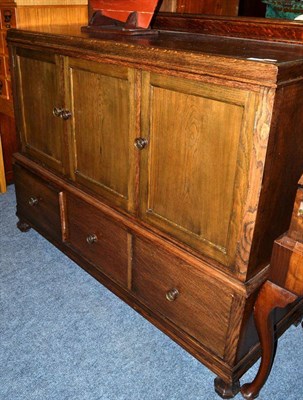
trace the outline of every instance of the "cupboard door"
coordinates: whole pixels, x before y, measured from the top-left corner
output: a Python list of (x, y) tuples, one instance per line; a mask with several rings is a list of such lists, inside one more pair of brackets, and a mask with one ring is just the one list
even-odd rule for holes
[(143, 80), (142, 113), (142, 135), (147, 141), (147, 145), (141, 152), (140, 185), (140, 213), (142, 218), (170, 234), (181, 241), (226, 265), (230, 265), (234, 262), (242, 212), (248, 187), (248, 174), (253, 132), (254, 115), (256, 99), (255, 94), (244, 90), (214, 85), (173, 77), (144, 73)]
[(69, 122), (64, 120), (53, 113), (55, 107), (59, 109), (63, 108), (63, 68), (60, 68), (60, 57), (50, 54), (25, 49), (17, 48), (16, 52), (17, 78), (17, 104), (21, 111), (18, 122), (22, 144), (22, 149), (30, 156), (51, 168), (60, 172), (65, 172), (65, 167), (66, 147), (64, 143), (64, 125)]
[(134, 158), (135, 118), (137, 111), (135, 111), (135, 74), (133, 70), (124, 67), (81, 60), (69, 59), (68, 66), (68, 81), (73, 121), (72, 132), (73, 160), (74, 180), (98, 193), (112, 204), (130, 211), (134, 209), (134, 183), (135, 171)]

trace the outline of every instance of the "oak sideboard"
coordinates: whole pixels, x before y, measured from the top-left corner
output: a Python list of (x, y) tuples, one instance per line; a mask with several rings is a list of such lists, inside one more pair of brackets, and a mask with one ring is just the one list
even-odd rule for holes
[[(14, 158), (17, 203), (18, 227), (24, 231), (34, 228), (108, 288), (179, 344), (216, 374), (215, 389), (224, 398), (234, 397), (240, 389), (239, 379), (260, 357), (260, 345), (253, 317), (253, 307), (261, 287), (268, 277), (273, 242), (288, 229), (299, 178), (303, 171), (303, 28), (295, 23), (289, 32), (278, 24), (253, 20), (190, 18), (159, 14), (154, 23), (155, 32), (145, 36), (81, 33), (80, 26), (38, 28), (8, 31), (15, 110), (20, 147)], [(274, 313), (275, 330), (277, 338), (303, 315), (302, 298)]]

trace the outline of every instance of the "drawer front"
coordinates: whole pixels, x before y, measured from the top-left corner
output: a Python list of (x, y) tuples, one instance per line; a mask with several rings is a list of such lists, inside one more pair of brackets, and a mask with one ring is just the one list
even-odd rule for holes
[(59, 198), (59, 192), (49, 186), (49, 184), (21, 167), (15, 164), (14, 170), (17, 204), (17, 212), (19, 217), (25, 219), (40, 231), (48, 235), (57, 241), (61, 241), (61, 224)]
[(206, 276), (199, 270), (172, 254), (155, 247), (149, 243), (136, 238), (134, 247), (133, 262), (132, 291), (150, 308), (161, 313), (179, 327), (222, 358), (224, 358), (225, 344), (232, 301), (232, 293), (211, 278)]
[(77, 198), (72, 196), (67, 196), (67, 227), (68, 235), (67, 244), (78, 252), (84, 258), (95, 266), (99, 270), (121, 284), (127, 286), (128, 266), (128, 236), (127, 231), (123, 229), (106, 217), (96, 208)]

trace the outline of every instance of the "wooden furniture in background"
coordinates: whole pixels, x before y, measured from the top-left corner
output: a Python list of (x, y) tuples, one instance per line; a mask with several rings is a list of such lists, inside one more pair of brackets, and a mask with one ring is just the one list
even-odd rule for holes
[(0, 0), (0, 133), (2, 140), (4, 164), (6, 180), (9, 184), (13, 180), (12, 155), (17, 149), (17, 143), (11, 89), (11, 84), (10, 71), (6, 41), (6, 37), (7, 29), (17, 27), (21, 28), (24, 27), (47, 26), (57, 24), (61, 25), (74, 23), (85, 24), (87, 21), (87, 0), (14, 0)]
[(152, 26), (156, 29), (168, 29), (179, 32), (189, 32), (197, 34), (206, 34), (212, 36), (222, 36), (239, 37), (249, 39), (261, 39), (266, 42), (276, 41), (295, 44), (303, 40), (302, 27), (299, 22), (278, 19), (274, 19), (238, 17), (230, 17), (227, 21), (225, 17), (218, 16), (192, 15), (189, 19), (186, 14), (177, 14), (172, 17), (170, 13), (160, 13)]
[(1, 1), (0, 4), (0, 135), (2, 140), (3, 160), (6, 181), (9, 182), (12, 180), (12, 155), (17, 149), (17, 145), (16, 138), (13, 115), (13, 109), (11, 89), (11, 83), (9, 67), (8, 49), (6, 43), (6, 33), (8, 28), (12, 27), (16, 27), (15, 8), (15, 4), (12, 2), (5, 2)]
[(303, 296), (303, 175), (302, 175), (296, 197), (290, 227), (287, 232), (274, 242), (273, 253), (272, 253), (269, 279), (265, 282), (260, 291), (254, 309), (254, 313), (256, 325), (262, 346), (262, 358), (258, 373), (253, 382), (243, 385), (241, 389), (243, 396), (247, 399), (253, 399), (258, 397), (259, 393), (266, 381), (271, 369), (274, 360), (275, 352), (274, 327), (273, 324), (272, 311), (278, 307), (285, 307), (298, 300), (298, 298)]
[(156, 8), (160, 0), (118, 0), (114, 1), (110, 0), (89, 0), (89, 10), (90, 14), (98, 13), (102, 18), (106, 17), (105, 20), (108, 26), (110, 19), (121, 22), (125, 23), (131, 20), (133, 25), (137, 28), (143, 28), (147, 29), (150, 25), (151, 20), (154, 14)]
[[(180, 25), (180, 17), (157, 17), (154, 26), (161, 27), (159, 35), (151, 38), (107, 36), (98, 39), (80, 32), (80, 26), (48, 27), (35, 30), (9, 30), (8, 37), (12, 58), (16, 117), (21, 146), (15, 162), (18, 227), (25, 231), (33, 227), (101, 282), (202, 362), (216, 374), (215, 389), (224, 398), (233, 397), (240, 389), (239, 379), (261, 355), (261, 348), (253, 317), (253, 308), (260, 289), (269, 276), (269, 264), (274, 240), (288, 229), (298, 180), (303, 170), (303, 85), (302, 72), (303, 65), (302, 24), (292, 23), (295, 36), (286, 29), (284, 39), (292, 43), (281, 42), (281, 27), (267, 21), (264, 28), (260, 21), (227, 19), (191, 18)], [(274, 314), (275, 336), (279, 336), (303, 314), (303, 299)], [(261, 40), (241, 38), (240, 32), (250, 37), (257, 35), (257, 26), (261, 31)], [(270, 32), (272, 41), (262, 38), (264, 30)], [(270, 276), (278, 276), (279, 268), (273, 267)], [(238, 37), (232, 38), (227, 30), (230, 25), (234, 36), (238, 30)]]
[(161, 5), (160, 11), (168, 11), (180, 13), (206, 14), (212, 15), (233, 16), (237, 16), (239, 8), (239, 0), (176, 0), (163, 0), (162, 7)]
[(239, 15), (244, 16), (265, 17), (266, 7), (266, 5), (261, 1), (263, 0), (240, 0), (239, 3)]

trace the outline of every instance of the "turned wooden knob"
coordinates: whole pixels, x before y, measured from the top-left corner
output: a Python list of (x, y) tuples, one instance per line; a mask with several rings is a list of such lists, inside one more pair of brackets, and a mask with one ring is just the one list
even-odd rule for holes
[(62, 118), (64, 120), (68, 120), (71, 116), (72, 115), (70, 111), (62, 108), (54, 107), (53, 110), (53, 114), (55, 117)]
[(38, 205), (39, 201), (37, 197), (33, 196), (29, 198), (28, 203), (29, 205), (33, 207), (34, 206)]
[(72, 114), (69, 110), (63, 109), (61, 114), (61, 118), (64, 120), (68, 120), (72, 115)]
[(60, 116), (61, 118), (62, 108), (54, 107), (53, 110), (53, 114), (54, 116), (59, 118)]
[(135, 147), (139, 150), (143, 150), (147, 145), (148, 144), (148, 140), (146, 138), (138, 137), (140, 138), (136, 138), (134, 143)]
[(169, 301), (175, 301), (179, 295), (180, 294), (178, 290), (179, 289), (174, 288), (170, 290), (166, 293), (166, 299)]
[(93, 244), (97, 242), (98, 240), (97, 236), (94, 234), (89, 234), (86, 239), (87, 243), (89, 244)]

